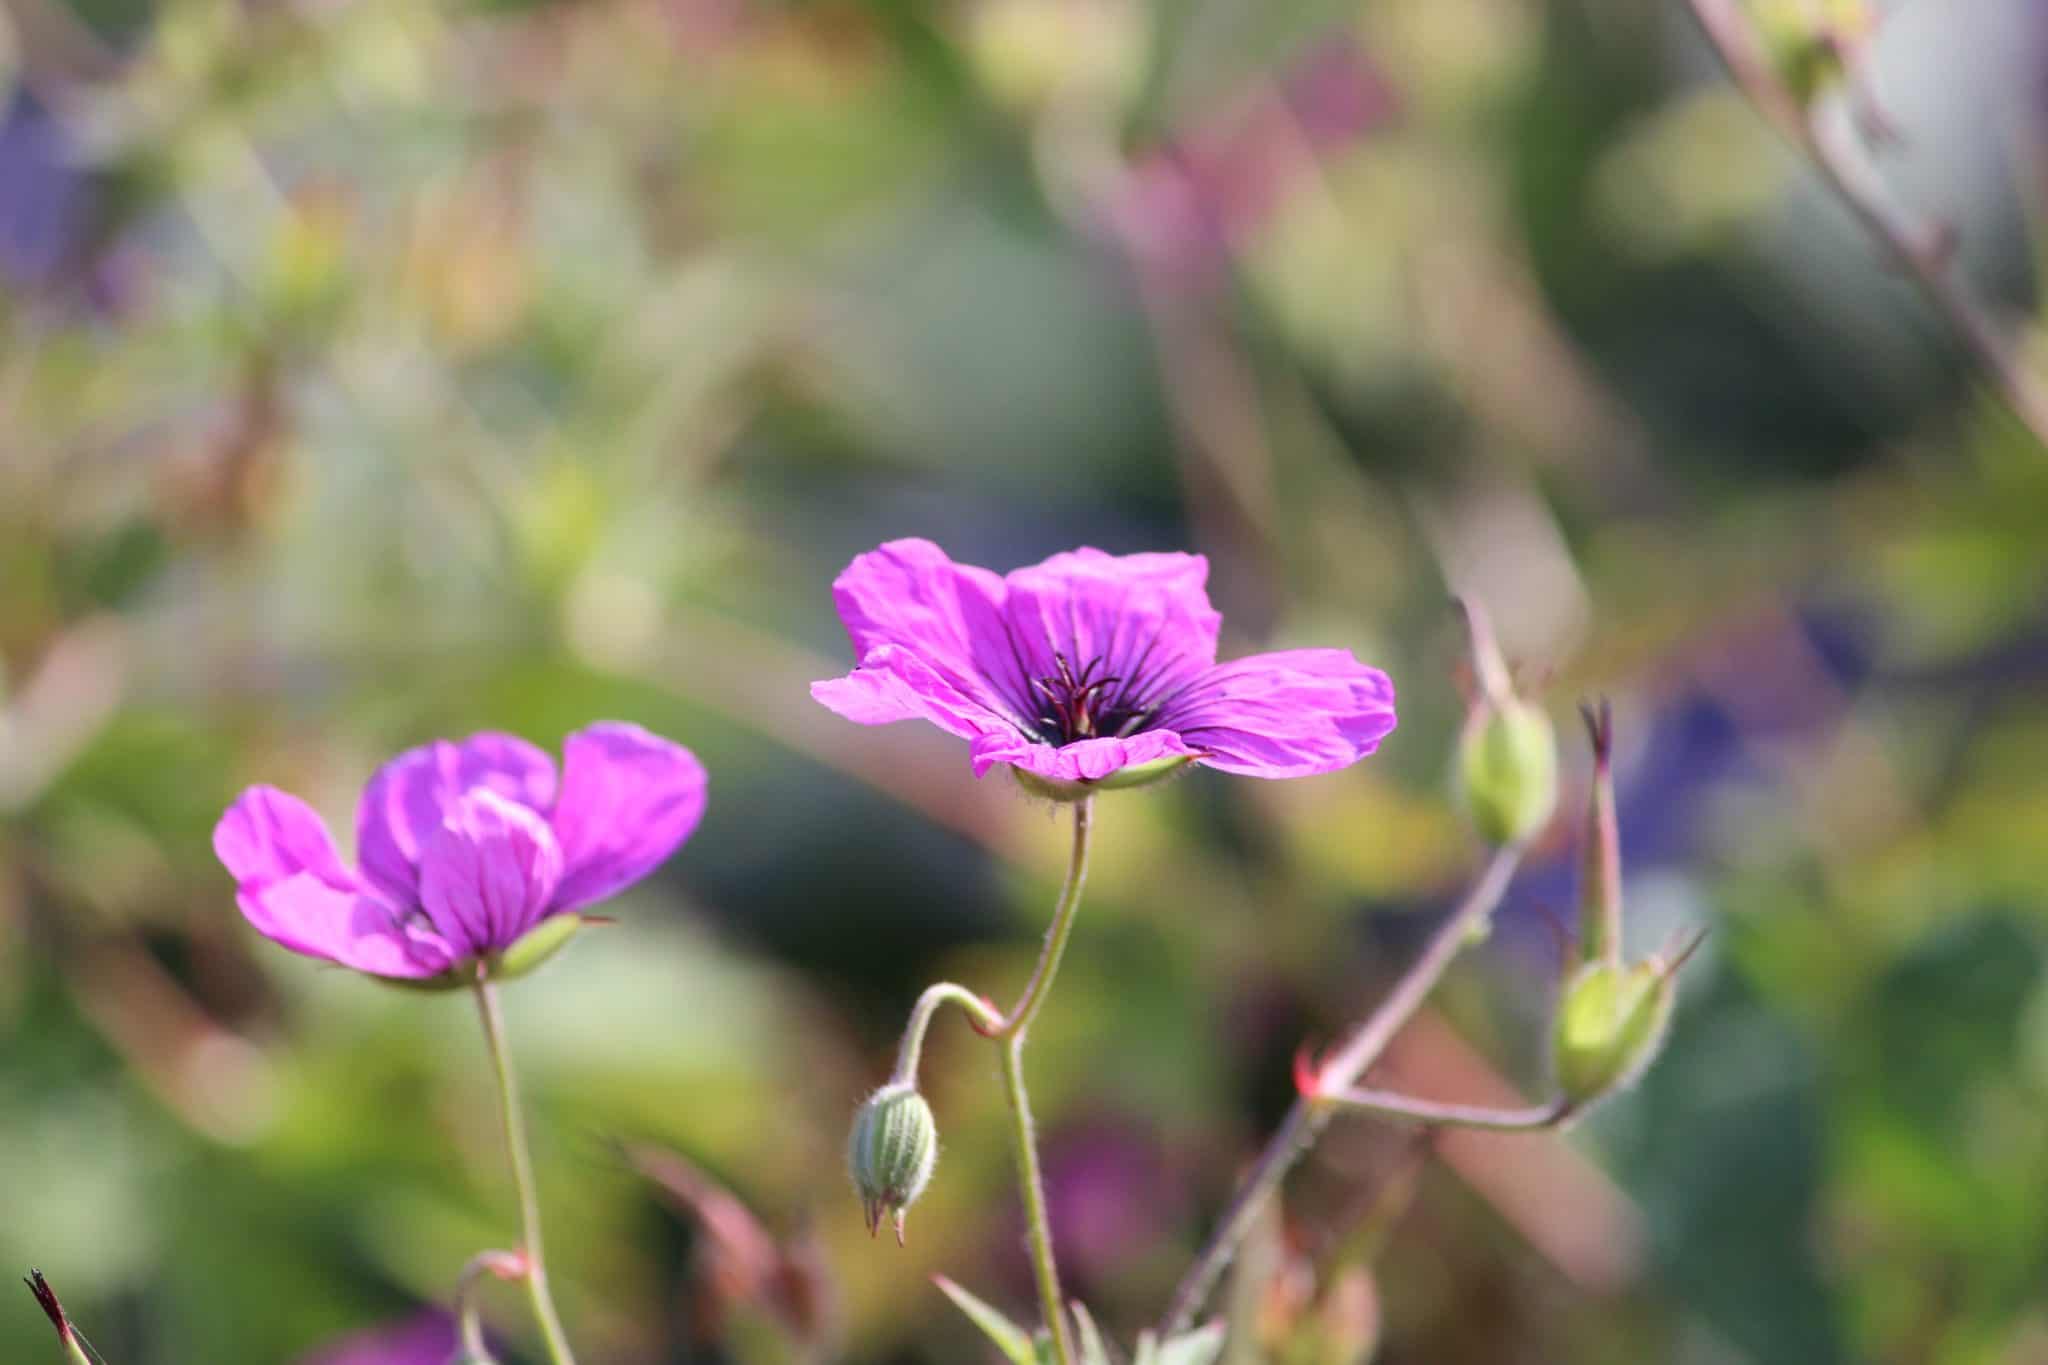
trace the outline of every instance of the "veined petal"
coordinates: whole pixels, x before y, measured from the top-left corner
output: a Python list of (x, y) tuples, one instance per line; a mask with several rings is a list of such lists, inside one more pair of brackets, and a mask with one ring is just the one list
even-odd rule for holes
[(237, 883), (237, 904), (255, 929), (290, 950), (378, 975), (413, 979), (435, 975), (453, 962), (445, 944), (429, 931), (405, 924), (400, 913), (379, 900), (342, 864), (319, 817), (304, 801), (271, 787), (254, 787), (245, 792), (226, 812), (214, 831), (214, 849)]
[(1250, 656), (1217, 666), (1192, 684), (1163, 709), (1157, 721), (1203, 751), (1203, 764), (1237, 774), (1274, 778), (1302, 776), (1339, 770), (1372, 752), (1396, 724), (1393, 685), (1386, 675), (1340, 649), (1303, 649)]
[(550, 907), (563, 871), (563, 852), (546, 820), (533, 810), (486, 787), (476, 787), (456, 798), (446, 811), (442, 825), (426, 848), (420, 866), (420, 895), (422, 907), (459, 958), (478, 955), (509, 946), (537, 922)]
[(410, 906), (420, 903), (420, 866), (424, 849), (435, 838), (451, 805), (470, 789), (485, 788), (531, 809), (545, 812), (555, 799), (555, 768), (547, 754), (516, 736), (485, 731), (460, 742), (439, 741), (402, 752), (380, 768), (365, 788), (357, 811), (358, 857), (365, 880), (396, 904)]
[(703, 766), (688, 749), (628, 723), (610, 722), (591, 726), (570, 736), (565, 743), (562, 793), (553, 817), (553, 831), (563, 853), (564, 870), (552, 909), (570, 909), (601, 900), (647, 875), (679, 846), (697, 826), (706, 805), (707, 779)]
[(1209, 564), (1205, 557), (1172, 552), (1116, 556), (1086, 546), (1006, 575), (1005, 615), (1030, 679), (1059, 678), (1062, 658), (1076, 674), (1094, 664), (1093, 678), (1114, 680), (1103, 692), (1104, 703), (1131, 710), (1170, 693), (1215, 663), (1220, 618), (1205, 592)]
[(975, 692), (965, 691), (916, 654), (896, 645), (878, 645), (867, 654), (862, 665), (846, 677), (816, 682), (810, 687), (814, 699), (847, 719), (862, 724), (884, 724), (907, 719), (926, 719), (955, 735), (970, 739), (997, 730), (1017, 735), (1019, 724), (1005, 712), (990, 709)]
[(834, 598), (861, 667), (869, 666), (881, 655), (913, 658), (954, 693), (1019, 725), (1028, 718), (1028, 685), (1019, 668), (1020, 652), (1013, 644), (1003, 615), (1004, 579), (986, 569), (954, 563), (937, 544), (919, 538), (892, 541), (854, 559), (833, 583)]
[(1203, 756), (1179, 735), (1167, 730), (1152, 730), (1121, 738), (1109, 737), (1084, 740), (1057, 747), (1029, 740), (1014, 734), (991, 733), (976, 741), (971, 752), (974, 771), (978, 777), (996, 763), (1008, 763), (1054, 783), (1098, 782), (1121, 770), (1172, 757), (1198, 758)]

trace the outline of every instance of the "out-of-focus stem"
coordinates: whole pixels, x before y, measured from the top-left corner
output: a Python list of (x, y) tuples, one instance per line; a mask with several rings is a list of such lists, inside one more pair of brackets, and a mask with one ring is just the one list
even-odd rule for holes
[[(1523, 856), (1519, 845), (1498, 849), (1464, 899), (1443, 922), (1422, 953), (1382, 1003), (1320, 1067), (1319, 1089), (1332, 1093), (1350, 1089), (1377, 1060), (1438, 983), (1450, 963), (1497, 906)], [(1310, 1148), (1332, 1116), (1332, 1109), (1298, 1097), (1237, 1193), (1206, 1247), (1180, 1282), (1162, 1324), (1162, 1334), (1170, 1338), (1190, 1327), (1267, 1200), (1273, 1197), (1297, 1160)]]
[(1786, 85), (1761, 47), (1758, 34), (1735, 0), (1688, 0), (1689, 7), (1735, 82), (1770, 123), (1810, 160), (1845, 206), (1918, 285), (1959, 344), (1971, 356), (2008, 407), (2042, 444), (2048, 445), (2048, 387), (2028, 365), (2019, 348), (1957, 268), (1948, 232), (1915, 222), (1893, 203), (1882, 183), (1854, 146), (1826, 132), (1805, 103)]
[(1569, 1104), (1561, 1100), (1542, 1105), (1510, 1109), (1475, 1106), (1413, 1098), (1396, 1093), (1360, 1088), (1318, 1094), (1317, 1101), (1340, 1111), (1362, 1113), (1396, 1121), (1438, 1127), (1452, 1127), (1501, 1132), (1535, 1131), (1557, 1126), (1572, 1115)]
[(480, 1253), (465, 1266), (458, 1280), (455, 1301), (460, 1340), (467, 1360), (481, 1362), (493, 1360), (483, 1334), (478, 1289), (483, 1278), (488, 1275), (504, 1281), (525, 1278), (528, 1268), (527, 1258), (521, 1253), (493, 1250)]
[(497, 1080), (506, 1144), (520, 1206), (528, 1295), (552, 1365), (577, 1365), (551, 1296), (545, 1265), (537, 1190), (513, 1072), (506, 1047), (502, 1013), (494, 983), (480, 977), (475, 989), (482, 1025)]

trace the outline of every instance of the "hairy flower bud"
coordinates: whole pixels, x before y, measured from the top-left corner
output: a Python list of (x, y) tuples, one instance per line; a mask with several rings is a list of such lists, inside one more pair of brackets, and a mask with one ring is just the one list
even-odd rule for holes
[(903, 1243), (905, 1212), (929, 1184), (936, 1162), (938, 1145), (935, 1120), (927, 1101), (909, 1084), (891, 1083), (875, 1091), (857, 1111), (848, 1143), (848, 1166), (872, 1236), (885, 1216), (893, 1217), (898, 1243)]
[(1557, 798), (1557, 755), (1554, 731), (1545, 711), (1517, 695), (1483, 609), (1475, 602), (1463, 603), (1470, 636), (1474, 670), (1480, 689), (1461, 736), (1458, 760), (1459, 788), (1471, 820), (1483, 838), (1497, 845), (1521, 843), (1541, 831), (1553, 813)]
[(1576, 1109), (1633, 1084), (1660, 1051), (1674, 1006), (1676, 966), (1656, 955), (1630, 967), (1601, 961), (1588, 964), (1567, 981), (1558, 1010), (1553, 1045), (1556, 1079), (1563, 1097)]
[(1557, 800), (1557, 754), (1554, 731), (1545, 712), (1512, 696), (1500, 707), (1483, 701), (1473, 710), (1461, 738), (1459, 758), (1461, 789), (1470, 818), (1483, 838), (1497, 845), (1519, 843), (1537, 834), (1551, 818)]

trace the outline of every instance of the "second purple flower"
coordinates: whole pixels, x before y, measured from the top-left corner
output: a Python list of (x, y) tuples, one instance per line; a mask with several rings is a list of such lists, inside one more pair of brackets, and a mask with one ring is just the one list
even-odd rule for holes
[(705, 806), (706, 772), (689, 750), (631, 724), (596, 724), (567, 737), (560, 780), (548, 754), (512, 735), (489, 733), (408, 749), (378, 770), (362, 794), (357, 817), (358, 869), (343, 864), (319, 816), (303, 800), (270, 786), (251, 787), (225, 812), (214, 833), (215, 852), (237, 882), (238, 904), (255, 929), (287, 948), (378, 976), (421, 980), (503, 952), (549, 917), (600, 901), (649, 874), (695, 829)]

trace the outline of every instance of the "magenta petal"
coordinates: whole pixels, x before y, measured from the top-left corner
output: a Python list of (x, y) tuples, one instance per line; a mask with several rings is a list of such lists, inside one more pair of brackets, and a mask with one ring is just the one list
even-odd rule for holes
[(1220, 665), (1185, 689), (1160, 715), (1157, 721), (1203, 751), (1202, 763), (1230, 773), (1271, 778), (1304, 776), (1340, 769), (1375, 751), (1381, 739), (1395, 728), (1394, 688), (1385, 674), (1358, 661), (1350, 652), (1336, 649), (1305, 649), (1256, 655)]
[(549, 910), (563, 871), (563, 853), (547, 821), (531, 809), (488, 788), (478, 787), (456, 799), (422, 857), (420, 879), (421, 904), (432, 921), (460, 958), (509, 947)]
[[(951, 707), (974, 706), (989, 714), (987, 724), (1021, 724), (1029, 718), (1018, 699), (1030, 691), (1019, 670), (1020, 653), (1011, 646), (1003, 619), (1004, 580), (985, 569), (953, 563), (937, 545), (922, 539), (892, 541), (854, 559), (833, 584), (835, 600), (861, 666), (885, 666), (904, 673), (909, 659), (932, 683), (912, 682), (913, 689), (922, 694), (943, 691)], [(975, 730), (953, 729), (956, 734), (980, 733)]]
[(334, 1342), (301, 1360), (300, 1365), (445, 1365), (456, 1356), (460, 1343), (456, 1321), (443, 1312), (425, 1312), (407, 1321), (358, 1333)]
[(919, 656), (897, 645), (880, 645), (868, 652), (861, 667), (845, 677), (813, 683), (812, 698), (849, 720), (870, 725), (922, 718), (957, 736), (970, 739), (995, 730), (1017, 736), (1019, 727), (1003, 714), (993, 711), (934, 669)]
[(1005, 616), (1030, 678), (1058, 677), (1062, 657), (1076, 672), (1091, 662), (1100, 662), (1096, 676), (1116, 679), (1113, 695), (1164, 696), (1215, 663), (1220, 618), (1206, 595), (1207, 559), (1198, 555), (1167, 553), (1114, 556), (1086, 546), (1006, 575)]
[(272, 786), (253, 786), (242, 793), (217, 823), (213, 841), (216, 854), (238, 884), (270, 882), (304, 872), (340, 887), (353, 888), (357, 881), (342, 863), (318, 814), (303, 800)]
[(223, 816), (213, 836), (216, 852), (237, 882), (237, 903), (256, 930), (290, 950), (382, 976), (417, 978), (435, 975), (452, 962), (445, 945), (429, 932), (404, 925), (399, 914), (367, 891), (340, 862), (322, 822), (306, 803), (275, 788), (255, 787), (244, 793)]
[(689, 750), (632, 724), (608, 721), (570, 735), (565, 743), (562, 789), (552, 825), (564, 857), (564, 873), (554, 901), (555, 909), (571, 909), (604, 899), (648, 874), (677, 848), (697, 826), (706, 805), (707, 777), (701, 764)]
[(485, 788), (533, 810), (545, 812), (555, 799), (555, 769), (548, 755), (519, 737), (486, 731), (459, 742), (439, 741), (405, 751), (382, 766), (367, 784), (357, 811), (358, 857), (365, 879), (396, 904), (419, 904), (419, 871), (423, 851), (440, 830), (446, 810), (457, 799), (474, 788)]
[(1079, 741), (1058, 747), (1027, 740), (1019, 736), (992, 733), (973, 745), (972, 762), (977, 777), (996, 763), (1011, 764), (1050, 781), (1068, 783), (1100, 781), (1120, 770), (1172, 757), (1201, 757), (1200, 753), (1172, 731), (1153, 730), (1122, 738), (1107, 737)]

